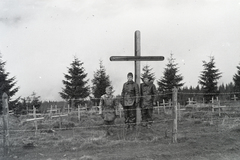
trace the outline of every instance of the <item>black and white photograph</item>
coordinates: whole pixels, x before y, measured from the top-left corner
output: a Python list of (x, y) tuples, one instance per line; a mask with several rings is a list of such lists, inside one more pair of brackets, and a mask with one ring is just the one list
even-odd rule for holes
[(240, 160), (240, 154), (240, 0), (0, 0), (0, 160)]

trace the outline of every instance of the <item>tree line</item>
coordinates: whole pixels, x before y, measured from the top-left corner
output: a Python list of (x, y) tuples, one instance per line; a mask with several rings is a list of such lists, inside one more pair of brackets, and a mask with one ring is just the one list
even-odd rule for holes
[[(179, 69), (178, 64), (174, 61), (176, 60), (171, 53), (167, 64), (165, 67), (163, 72), (163, 76), (156, 80), (155, 75), (152, 69), (149, 65), (145, 65), (142, 69), (142, 75), (147, 74), (153, 82), (155, 79), (157, 84), (158, 96), (159, 101), (163, 100), (168, 101), (172, 96), (172, 91), (173, 87), (177, 87), (179, 91), (179, 98), (180, 102), (184, 103), (189, 97), (193, 97), (196, 100), (200, 100), (204, 99), (207, 104), (213, 97), (221, 96), (220, 97), (227, 100), (231, 99), (233, 95), (240, 96), (240, 62), (237, 68), (237, 72), (233, 76), (233, 81), (228, 84), (218, 84), (218, 80), (222, 77), (222, 73), (220, 71), (215, 65), (215, 60), (213, 56), (210, 56), (210, 61), (203, 61), (203, 70), (199, 76), (198, 85), (194, 87), (193, 86), (187, 87), (184, 82), (184, 77), (179, 73)], [(87, 101), (94, 104), (99, 104), (99, 99), (105, 92), (105, 88), (111, 84), (110, 77), (107, 73), (102, 61), (100, 60), (99, 64), (99, 68), (94, 72), (94, 76), (92, 80), (91, 79), (92, 84), (91, 88), (89, 84), (89, 79), (87, 79), (87, 74), (84, 67), (84, 63), (75, 56), (69, 67), (67, 67), (68, 71), (67, 73), (64, 73), (64, 79), (62, 80), (63, 86), (59, 93), (62, 99), (69, 102), (70, 105), (76, 106), (82, 103)], [(41, 104), (40, 96), (38, 96), (33, 92), (30, 96), (22, 98), (23, 97), (19, 97), (13, 100), (12, 98), (18, 91), (20, 87), (16, 87), (16, 77), (9, 77), (9, 73), (4, 68), (6, 63), (2, 59), (0, 54), (0, 96), (5, 92), (9, 95), (9, 105), (10, 109), (14, 109), (16, 111), (20, 111), (28, 106), (33, 106), (39, 108)], [(0, 111), (3, 109), (1, 104)]]

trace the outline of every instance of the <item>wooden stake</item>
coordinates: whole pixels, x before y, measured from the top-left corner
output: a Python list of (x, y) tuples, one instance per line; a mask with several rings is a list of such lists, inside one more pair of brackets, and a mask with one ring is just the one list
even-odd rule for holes
[(181, 112), (180, 103), (177, 104), (178, 108), (178, 120), (181, 121)]
[(164, 98), (163, 100), (163, 106), (164, 114), (166, 114), (166, 106)]
[(9, 153), (9, 115), (8, 100), (8, 95), (4, 92), (2, 96), (2, 100), (3, 116), (3, 148), (4, 156), (7, 156)]
[(175, 86), (173, 89), (173, 93), (172, 97), (173, 101), (172, 116), (173, 118), (172, 133), (172, 143), (177, 143), (177, 89)]
[(160, 113), (160, 106), (158, 100), (157, 103), (158, 109), (157, 107), (158, 111), (158, 116)]
[(78, 120), (80, 123), (81, 118), (80, 120), (81, 117), (80, 116), (80, 109), (81, 103), (80, 106), (78, 104)]
[(34, 120), (35, 132), (36, 135), (38, 128), (36, 117), (36, 109), (34, 105), (33, 107), (33, 114)]

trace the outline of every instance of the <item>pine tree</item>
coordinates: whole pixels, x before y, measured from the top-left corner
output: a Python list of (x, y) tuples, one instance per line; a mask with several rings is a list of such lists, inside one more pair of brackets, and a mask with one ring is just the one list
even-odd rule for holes
[[(72, 67), (68, 68), (68, 74), (64, 74), (65, 80), (62, 81), (64, 85), (64, 88), (62, 88), (62, 92), (59, 92), (60, 96), (64, 99), (68, 101), (69, 101), (70, 104), (76, 107), (79, 104), (85, 100), (83, 99), (89, 96), (89, 87), (87, 84), (89, 80), (85, 78), (87, 77), (87, 75), (83, 66), (83, 62), (82, 62), (76, 57), (74, 57), (74, 59), (70, 65)], [(71, 103), (75, 102), (74, 103), (74, 104)]]
[(104, 93), (105, 95), (105, 88), (110, 85), (111, 85), (111, 81), (109, 79), (109, 75), (106, 74), (106, 70), (102, 63), (101, 59), (100, 62), (100, 68), (95, 72), (94, 73), (94, 78), (92, 80), (93, 85), (92, 88), (92, 92), (95, 98), (94, 102), (95, 102), (99, 103), (100, 99), (100, 98)]
[(203, 86), (204, 97), (207, 103), (208, 102), (212, 99), (213, 96), (215, 98), (219, 93), (217, 83), (218, 83), (217, 80), (221, 78), (221, 74), (222, 74), (215, 66), (214, 57), (212, 56), (210, 56), (210, 60), (209, 62), (203, 61), (203, 65), (204, 69), (201, 74), (200, 77), (200, 79), (198, 83)]
[(236, 74), (233, 76), (234, 86), (234, 91), (238, 93), (235, 95), (239, 98), (237, 99), (240, 99), (240, 62), (238, 67), (237, 65), (237, 69), (238, 69)]
[(159, 79), (157, 83), (159, 87), (158, 88), (159, 92), (162, 92), (166, 94), (166, 98), (171, 99), (172, 97), (172, 89), (175, 87), (181, 87), (185, 84), (181, 82), (183, 80), (183, 76), (180, 74), (178, 74), (179, 71), (177, 65), (179, 64), (175, 63), (175, 59), (173, 58), (173, 54), (171, 53), (169, 58), (168, 59), (169, 62), (164, 70), (163, 77), (160, 79)]
[[(9, 99), (9, 109), (15, 109), (17, 107), (20, 97), (14, 100), (12, 100), (12, 97), (18, 92), (19, 88), (20, 87), (15, 87), (16, 83), (16, 79), (15, 77), (9, 78), (9, 74), (11, 73), (5, 71), (5, 66), (6, 62), (4, 62), (3, 63), (2, 58), (0, 53), (0, 92), (1, 98), (4, 92), (8, 95)], [(0, 104), (0, 114), (2, 111), (2, 104)]]
[(142, 70), (143, 70), (143, 73), (141, 74), (141, 78), (143, 81), (143, 76), (146, 75), (148, 76), (150, 81), (154, 81), (155, 79), (155, 73), (153, 73), (151, 72), (153, 68), (152, 67), (151, 69), (149, 65), (145, 65)]

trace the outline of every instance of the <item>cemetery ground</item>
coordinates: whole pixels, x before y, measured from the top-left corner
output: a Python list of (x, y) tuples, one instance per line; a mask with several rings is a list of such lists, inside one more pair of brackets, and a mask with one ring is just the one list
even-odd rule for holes
[[(117, 118), (115, 122), (116, 126), (113, 127), (114, 136), (106, 136), (105, 129), (102, 123), (102, 119), (97, 113), (87, 112), (81, 114), (81, 120), (79, 123), (77, 113), (72, 113), (67, 117), (63, 117), (62, 122), (61, 129), (59, 129), (59, 120), (56, 118), (50, 119), (46, 114), (44, 120), (38, 122), (38, 131), (35, 132), (34, 121), (24, 122), (28, 117), (23, 115), (18, 118), (10, 114), (9, 122), (10, 130), (9, 129), (10, 137), (9, 156), (4, 158), (2, 149), (0, 151), (0, 160), (7, 160), (17, 159), (22, 160), (97, 160), (151, 160), (153, 159), (170, 160), (174, 159), (185, 160), (189, 159), (194, 160), (206, 160), (211, 159), (228, 160), (240, 159), (240, 115), (234, 107), (239, 107), (239, 103), (227, 111), (222, 113), (219, 117), (219, 112), (212, 112), (206, 106), (207, 110), (197, 110), (192, 108), (181, 113), (178, 123), (178, 143), (171, 143), (172, 127), (172, 117), (170, 112), (165, 113), (161, 110), (159, 115), (156, 110), (154, 113), (154, 122), (151, 129), (139, 126), (133, 131), (128, 131), (124, 130), (123, 122), (123, 118)], [(1, 139), (1, 148), (3, 143)]]

